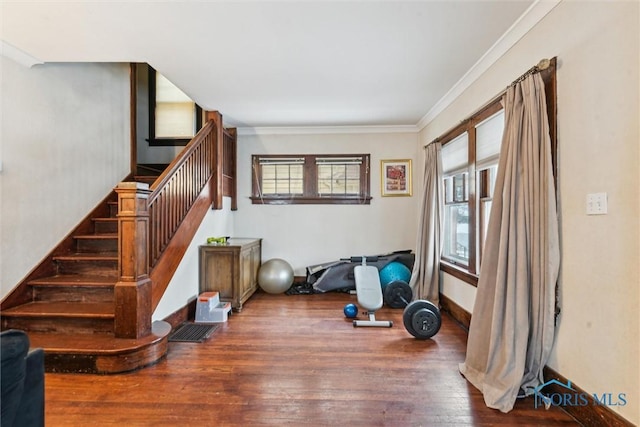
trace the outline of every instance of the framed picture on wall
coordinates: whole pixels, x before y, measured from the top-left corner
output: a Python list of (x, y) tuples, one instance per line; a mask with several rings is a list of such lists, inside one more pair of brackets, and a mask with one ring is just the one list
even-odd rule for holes
[(383, 197), (392, 196), (412, 196), (412, 174), (411, 159), (394, 159), (392, 160), (381, 160), (381, 194)]

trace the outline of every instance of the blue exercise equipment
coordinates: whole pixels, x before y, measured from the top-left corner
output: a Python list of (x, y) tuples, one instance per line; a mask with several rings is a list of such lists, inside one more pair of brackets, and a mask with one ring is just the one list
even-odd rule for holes
[(379, 273), (380, 278), (380, 282), (383, 289), (388, 285), (393, 282), (397, 281), (401, 281), (409, 283), (411, 276), (411, 272), (409, 268), (402, 263), (397, 261), (394, 261), (389, 263), (382, 268)]
[(357, 317), (358, 313), (358, 309), (356, 305), (352, 303), (348, 303), (350, 304), (346, 304), (343, 310), (345, 317), (349, 318), (353, 318)]

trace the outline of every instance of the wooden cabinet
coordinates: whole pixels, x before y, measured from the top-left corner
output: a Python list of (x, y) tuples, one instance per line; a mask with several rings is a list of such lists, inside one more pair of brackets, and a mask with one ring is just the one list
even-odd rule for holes
[(199, 247), (199, 293), (210, 291), (219, 291), (221, 301), (230, 301), (233, 309), (238, 312), (242, 310), (243, 303), (256, 291), (258, 285), (257, 280), (258, 271), (261, 264), (261, 239), (231, 238), (226, 245), (203, 245)]

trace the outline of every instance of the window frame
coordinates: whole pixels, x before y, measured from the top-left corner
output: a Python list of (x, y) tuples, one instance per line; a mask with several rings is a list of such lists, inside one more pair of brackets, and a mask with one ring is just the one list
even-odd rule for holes
[[(449, 208), (457, 209), (462, 206), (466, 206), (467, 211), (470, 212), (469, 193), (469, 177), (466, 169), (457, 169), (452, 171), (443, 178), (444, 198), (444, 213), (443, 218), (448, 218), (450, 214)], [(442, 258), (453, 264), (464, 268), (468, 268), (469, 260), (465, 262), (464, 258), (454, 255), (444, 254), (447, 247), (447, 241), (451, 242), (450, 237), (445, 226), (442, 234), (444, 237)], [(457, 180), (461, 175), (462, 181), (462, 194), (458, 195)], [(470, 244), (470, 240), (466, 243), (469, 247), (469, 253), (471, 253)], [(447, 180), (450, 180), (450, 185), (447, 185)], [(451, 198), (446, 196), (451, 192)], [(457, 230), (451, 234), (457, 235)], [(453, 240), (457, 243), (457, 239)], [(456, 248), (453, 252), (457, 252)]]
[[(370, 192), (370, 154), (305, 154), (301, 155), (287, 154), (253, 154), (252, 159), (251, 177), (252, 187), (251, 200), (253, 204), (276, 205), (305, 204), (370, 204), (371, 197)], [(318, 191), (317, 159), (341, 159), (361, 156), (362, 160), (360, 165), (359, 194), (353, 194), (337, 195), (339, 194), (321, 195)], [(303, 194), (261, 194), (262, 172), (262, 166), (259, 159), (303, 159)]]
[[(479, 206), (480, 202), (478, 192), (476, 162), (476, 126), (503, 109), (500, 96), (492, 101), (473, 115), (463, 121), (457, 126), (446, 133), (439, 139), (443, 147), (447, 144), (466, 132), (468, 137), (468, 147), (467, 164), (464, 170), (467, 174), (467, 186), (469, 217), (469, 234), (468, 239), (469, 257), (467, 265), (443, 254), (441, 258), (441, 270), (446, 272), (466, 282), (477, 285), (479, 265), (478, 259), (482, 249), (480, 247)], [(462, 171), (456, 171), (457, 175)]]
[(194, 131), (194, 135), (189, 138), (179, 138), (161, 137), (157, 138), (155, 134), (156, 130), (156, 75), (157, 71), (152, 67), (148, 65), (148, 97), (149, 119), (149, 137), (147, 140), (150, 146), (186, 146), (203, 126), (203, 110), (198, 104), (194, 102), (195, 106), (195, 122), (196, 128)]
[[(480, 219), (480, 209), (482, 201), (487, 199), (477, 192), (483, 190), (478, 187), (482, 183), (477, 183), (478, 171), (485, 169), (486, 164), (477, 170), (476, 165), (476, 126), (502, 109), (502, 93), (473, 114), (435, 140), (440, 141), (443, 146), (465, 132), (468, 132), (468, 159), (467, 168), (469, 180), (469, 247), (471, 251), (468, 266), (464, 266), (445, 256), (441, 256), (440, 270), (474, 286), (477, 286), (480, 265), (478, 261), (482, 254), (482, 241)], [(557, 107), (556, 58), (552, 58), (549, 67), (539, 72), (544, 82), (551, 144), (552, 164), (554, 183), (557, 188)], [(445, 185), (443, 180), (443, 190)]]
[[(486, 228), (485, 230), (484, 224), (488, 224), (488, 219), (493, 201), (498, 164), (497, 161), (485, 165), (477, 171), (478, 187), (478, 230), (477, 234), (478, 240), (478, 246), (477, 250), (480, 255), (480, 262), (482, 258), (484, 247)], [(485, 207), (488, 202), (490, 204), (488, 208)]]

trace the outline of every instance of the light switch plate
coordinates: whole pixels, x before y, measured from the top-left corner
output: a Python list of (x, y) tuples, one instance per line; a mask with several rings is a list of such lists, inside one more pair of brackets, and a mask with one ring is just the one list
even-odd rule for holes
[(591, 193), (587, 195), (587, 200), (586, 211), (587, 215), (602, 215), (607, 214), (608, 207), (607, 204), (607, 193)]

